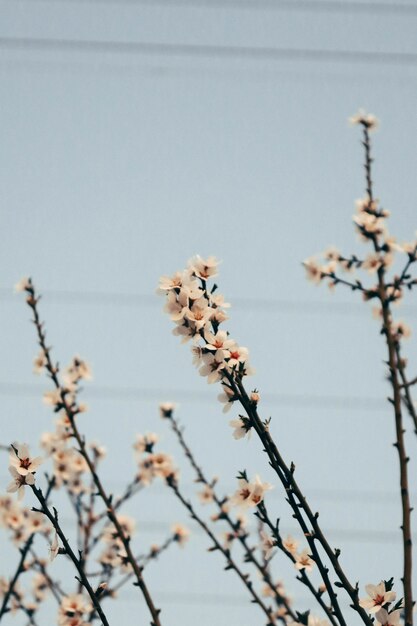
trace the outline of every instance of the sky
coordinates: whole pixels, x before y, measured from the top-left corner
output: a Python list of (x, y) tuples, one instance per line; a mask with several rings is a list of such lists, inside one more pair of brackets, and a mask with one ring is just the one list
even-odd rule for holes
[[(333, 243), (346, 252), (365, 253), (351, 226), (355, 200), (363, 195), (363, 157), (359, 130), (349, 126), (347, 119), (361, 107), (379, 116), (382, 125), (373, 137), (375, 194), (391, 213), (390, 228), (400, 241), (412, 239), (417, 228), (416, 143), (417, 4), (308, 0), (276, 1), (4, 0), (0, 2), (1, 178), (0, 314), (2, 442), (27, 441), (36, 449), (41, 433), (53, 428), (53, 416), (41, 399), (49, 383), (32, 375), (32, 363), (37, 347), (28, 309), (12, 287), (23, 276), (30, 275), (43, 296), (41, 310), (55, 357), (64, 365), (76, 353), (91, 362), (94, 378), (82, 394), (90, 409), (81, 423), (85, 433), (109, 448), (102, 475), (110, 490), (120, 491), (135, 469), (130, 447), (137, 432), (158, 431), (162, 449), (173, 455), (181, 469), (184, 491), (191, 497), (197, 491), (178, 446), (157, 412), (160, 401), (174, 401), (192, 448), (210, 476), (218, 475), (224, 494), (235, 491), (235, 476), (242, 468), (275, 482), (256, 439), (235, 442), (228, 423), (238, 412), (224, 416), (216, 397), (219, 390), (207, 384), (193, 368), (188, 347), (180, 344), (155, 292), (160, 276), (183, 268), (192, 254), (214, 255), (222, 261), (216, 283), (232, 306), (227, 327), (233, 337), (249, 348), (256, 373), (248, 384), (261, 390), (260, 415), (272, 418), (271, 429), (286, 459), (295, 462), (300, 484), (334, 545), (342, 549), (342, 565), (362, 586), (394, 576), (400, 595), (401, 545), (397, 458), (393, 449), (394, 421), (386, 401), (385, 348), (369, 306), (347, 290), (329, 291), (306, 282), (301, 261)], [(139, 549), (164, 539), (173, 521), (188, 523), (193, 535), (183, 551), (175, 546), (148, 569), (147, 578), (166, 624), (188, 626), (198, 617), (200, 626), (263, 623), (263, 619), (217, 553), (206, 553), (209, 544), (162, 484), (147, 491), (125, 509), (137, 518)], [(297, 608), (317, 610), (280, 553), (271, 561), (275, 577), (284, 580)], [(147, 613), (132, 587), (108, 608), (109, 619), (126, 621), (133, 612), (147, 624)], [(285, 531), (297, 532), (278, 483), (267, 499)], [(0, 574), (10, 573), (18, 559), (1, 530)], [(410, 293), (398, 316), (413, 324), (417, 311), (414, 293)], [(411, 475), (415, 466), (415, 438), (407, 421)], [(0, 469), (1, 485), (8, 485), (6, 456)], [(407, 345), (413, 375), (415, 339)], [(4, 622), (20, 626), (19, 617), (8, 617)], [(74, 532), (68, 509), (68, 535)], [(55, 607), (44, 619), (55, 620)]]

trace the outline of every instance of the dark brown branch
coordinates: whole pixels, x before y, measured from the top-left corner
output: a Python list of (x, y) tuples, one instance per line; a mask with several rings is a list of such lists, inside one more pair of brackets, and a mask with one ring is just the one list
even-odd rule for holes
[[(5, 613), (8, 611), (8, 603), (20, 576), (25, 571), (25, 560), (32, 546), (36, 533), (32, 533), (27, 539), (25, 544), (21, 550), (21, 557), (20, 559), (14, 575), (11, 581), (8, 589), (4, 597), (0, 610), (0, 621)], [(47, 501), (55, 484), (55, 479), (51, 478), (48, 482), (47, 490), (45, 496), (45, 501)]]
[(151, 614), (153, 622), (151, 626), (162, 626), (159, 617), (160, 610), (156, 608), (146, 584), (143, 578), (141, 570), (136, 561), (130, 546), (130, 538), (125, 533), (117, 518), (112, 502), (112, 497), (107, 494), (95, 469), (94, 464), (87, 450), (84, 439), (78, 430), (75, 418), (79, 411), (76, 405), (70, 405), (67, 399), (67, 390), (61, 386), (58, 376), (58, 366), (54, 366), (51, 359), (50, 350), (46, 344), (46, 337), (39, 316), (37, 307), (38, 301), (33, 284), (30, 280), (26, 290), (28, 294), (27, 302), (33, 313), (33, 319), (37, 332), (39, 343), (46, 360), (46, 368), (52, 381), (60, 396), (60, 405), (55, 408), (58, 410), (63, 408), (71, 426), (73, 436), (76, 440), (79, 447), (79, 451), (85, 460), (93, 478), (95, 486), (106, 508), (107, 517), (114, 525), (125, 550), (128, 560), (132, 567), (136, 577), (136, 585), (141, 591)]
[[(387, 287), (385, 283), (385, 271), (382, 265), (378, 270), (379, 297), (382, 305), (383, 330), (386, 340), (388, 352), (388, 364), (393, 395), (389, 400), (394, 407), (396, 435), (396, 441), (394, 445), (398, 452), (400, 468), (400, 482), (402, 513), (402, 523), (401, 527), (403, 540), (403, 552), (404, 556), (403, 569), (404, 606), (405, 626), (413, 626), (412, 563), (411, 510), (408, 485), (408, 460), (405, 445), (401, 400), (401, 385), (399, 379), (399, 373), (397, 354), (397, 341), (392, 330), (392, 318), (390, 308), (390, 300), (387, 296)], [(370, 201), (373, 202), (373, 190), (371, 172), (372, 163), (370, 138), (368, 129), (365, 124), (363, 128), (364, 133), (365, 163), (365, 168), (367, 184), (367, 191)], [(381, 249), (376, 237), (374, 237), (373, 241), (376, 252)]]
[(288, 614), (295, 622), (298, 619), (291, 607), (286, 597), (279, 592), (271, 577), (270, 573), (256, 557), (254, 553), (254, 549), (249, 546), (247, 540), (247, 535), (242, 532), (240, 522), (235, 522), (228, 513), (224, 509), (223, 505), (225, 500), (218, 497), (216, 493), (213, 485), (206, 477), (202, 469), (198, 464), (190, 448), (186, 442), (181, 428), (172, 413), (167, 417), (185, 455), (188, 459), (197, 477), (198, 482), (202, 483), (212, 490), (213, 499), (220, 511), (220, 518), (225, 520), (244, 549), (246, 561), (252, 563), (261, 575), (264, 581), (273, 593), (277, 603), (280, 606), (284, 606)]
[(50, 510), (41, 490), (34, 485), (30, 487), (41, 506), (40, 510), (33, 508), (32, 510), (40, 512), (44, 514), (48, 518), (55, 529), (62, 543), (66, 553), (73, 563), (78, 573), (79, 577), (78, 579), (89, 595), (93, 605), (99, 616), (103, 626), (109, 626), (109, 623), (102, 609), (99, 601), (86, 576), (81, 559), (82, 558), (77, 558), (60, 526), (56, 509), (54, 507), (53, 514)]
[[(263, 423), (258, 414), (256, 404), (251, 401), (239, 377), (228, 374), (227, 377), (237, 398), (247, 413), (252, 425), (261, 441), (269, 458), (271, 466), (277, 474), (287, 493), (287, 499), (297, 520), (302, 528), (311, 549), (313, 557), (319, 568), (331, 600), (334, 612), (341, 625), (345, 625), (345, 621), (337, 601), (336, 595), (328, 578), (327, 568), (323, 565), (314, 542), (318, 541), (329, 559), (343, 587), (351, 598), (353, 607), (359, 614), (363, 622), (368, 626), (372, 626), (373, 622), (366, 612), (359, 604), (358, 587), (351, 584), (340, 564), (339, 559), (340, 551), (332, 548), (328, 542), (318, 522), (318, 513), (313, 513), (294, 476), (295, 466), (288, 467), (278, 449), (269, 432), (268, 426)], [(312, 531), (307, 528), (303, 516), (303, 512), (311, 525)]]
[(252, 597), (252, 601), (258, 605), (268, 618), (268, 626), (271, 626), (276, 623), (272, 609), (265, 604), (254, 588), (252, 583), (248, 575), (243, 573), (233, 559), (229, 550), (223, 547), (209, 527), (195, 511), (191, 503), (185, 499), (179, 489), (175, 477), (172, 475), (166, 479), (167, 484), (172, 490), (179, 500), (188, 511), (192, 519), (194, 519), (209, 537), (213, 543), (212, 551), (219, 550), (225, 558), (227, 563), (225, 570), (234, 570), (243, 583)]

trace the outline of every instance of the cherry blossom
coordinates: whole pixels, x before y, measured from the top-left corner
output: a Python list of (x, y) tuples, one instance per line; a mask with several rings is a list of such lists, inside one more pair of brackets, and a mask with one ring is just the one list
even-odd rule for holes
[(381, 581), (378, 585), (369, 584), (364, 587), (369, 597), (360, 600), (359, 605), (366, 609), (371, 613), (375, 613), (386, 604), (395, 600), (396, 596), (395, 592), (386, 590), (385, 582)]

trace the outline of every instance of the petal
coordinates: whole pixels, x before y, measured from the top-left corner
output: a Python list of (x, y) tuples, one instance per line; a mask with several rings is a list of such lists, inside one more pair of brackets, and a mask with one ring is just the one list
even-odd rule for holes
[[(367, 584), (369, 585), (365, 585), (365, 589), (367, 593), (371, 598), (375, 597), (378, 593), (378, 586), (376, 586), (372, 584)], [(382, 591), (382, 594), (385, 590), (384, 588), (380, 591)]]
[(33, 474), (31, 473), (29, 473), (26, 477), (25, 481), (27, 485), (34, 485), (35, 483), (35, 478)]

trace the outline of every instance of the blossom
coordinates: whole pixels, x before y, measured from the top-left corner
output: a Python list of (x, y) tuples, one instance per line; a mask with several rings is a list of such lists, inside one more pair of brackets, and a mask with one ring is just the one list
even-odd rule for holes
[(133, 445), (134, 450), (140, 453), (145, 452), (152, 452), (154, 445), (158, 442), (159, 438), (156, 433), (146, 433), (145, 435), (137, 434), (136, 437), (136, 441)]
[(284, 548), (289, 552), (294, 555), (297, 553), (299, 542), (294, 539), (291, 535), (288, 535), (286, 539), (282, 542)]
[(261, 547), (264, 554), (265, 561), (271, 558), (273, 550), (276, 546), (276, 542), (274, 538), (261, 529), (260, 534), (262, 540)]
[(184, 526), (180, 524), (175, 524), (171, 529), (172, 532), (174, 537), (174, 540), (178, 542), (179, 545), (183, 546), (185, 542), (189, 539), (190, 533), (189, 529)]
[(17, 294), (17, 292), (21, 292), (29, 290), (31, 287), (31, 282), (30, 278), (26, 277), (22, 277), (14, 286), (14, 290)]
[(239, 506), (250, 507), (256, 507), (263, 499), (264, 493), (273, 487), (268, 483), (263, 483), (258, 475), (256, 475), (254, 481), (250, 482), (245, 478), (238, 479), (238, 488), (231, 500), (232, 504)]
[(36, 471), (43, 461), (42, 457), (36, 457), (31, 459), (29, 453), (29, 449), (27, 444), (17, 444), (12, 446), (12, 450), (9, 457), (10, 465), (15, 468), (20, 475), (25, 476), (32, 473)]
[(22, 499), (24, 494), (24, 486), (27, 485), (31, 486), (35, 484), (35, 479), (34, 475), (30, 473), (26, 475), (23, 475), (18, 472), (14, 466), (10, 466), (9, 471), (12, 476), (12, 482), (8, 485), (7, 490), (8, 493), (13, 493), (17, 492), (19, 499)]
[(166, 292), (174, 289), (178, 289), (182, 286), (183, 280), (183, 273), (178, 271), (172, 276), (162, 276), (160, 279), (158, 291), (162, 292)]
[(59, 626), (73, 626), (74, 623), (77, 626), (82, 626), (85, 624), (81, 620), (84, 614), (90, 613), (92, 610), (91, 602), (86, 599), (82, 594), (73, 593), (63, 597), (61, 603), (59, 610), (58, 622)]
[(379, 126), (379, 121), (375, 115), (366, 113), (363, 109), (359, 109), (357, 113), (349, 118), (350, 124), (354, 125), (361, 124), (370, 130), (374, 130)]
[(411, 335), (411, 329), (408, 325), (401, 321), (395, 323), (394, 324), (393, 322), (391, 330), (392, 334), (396, 341), (409, 338)]
[(299, 554), (295, 555), (295, 559), (296, 559), (294, 564), (296, 569), (301, 570), (312, 571), (314, 564), (314, 562), (309, 555), (307, 550), (305, 550)]
[(234, 428), (233, 437), (236, 439), (240, 439), (251, 433), (250, 432), (251, 427), (249, 424), (249, 420), (244, 420), (241, 418), (230, 420), (229, 425)]
[(160, 414), (162, 418), (171, 418), (174, 410), (177, 406), (173, 403), (169, 402), (164, 402), (166, 403), (161, 403), (159, 406)]
[(204, 259), (198, 255), (196, 255), (190, 259), (189, 264), (190, 269), (201, 279), (206, 280), (211, 277), (214, 277), (217, 273), (217, 268), (219, 261), (213, 256)]
[(369, 584), (364, 587), (369, 597), (361, 599), (359, 602), (360, 606), (366, 609), (371, 613), (375, 613), (386, 604), (394, 601), (396, 597), (396, 593), (393, 591), (386, 591), (385, 581), (381, 581), (378, 585)]
[(391, 613), (388, 613), (383, 607), (376, 612), (375, 616), (378, 624), (382, 626), (399, 626), (401, 614), (401, 610), (400, 609), (392, 611)]
[(36, 375), (41, 374), (43, 370), (47, 363), (47, 359), (46, 358), (45, 353), (42, 349), (37, 356), (35, 358), (33, 362), (33, 371)]
[(58, 536), (56, 530), (54, 536), (54, 537), (49, 547), (49, 558), (51, 562), (55, 559), (59, 552)]
[(66, 369), (64, 375), (64, 380), (66, 384), (70, 387), (75, 384), (82, 380), (92, 380), (92, 373), (90, 365), (86, 361), (82, 359), (78, 356), (74, 356), (70, 364)]
[(224, 404), (223, 410), (223, 414), (224, 413), (228, 412), (231, 408), (235, 400), (235, 396), (234, 391), (227, 386), (222, 384), (223, 392), (221, 393), (217, 396), (219, 401)]
[(206, 504), (212, 502), (214, 498), (213, 490), (211, 486), (209, 485), (205, 485), (201, 491), (197, 494), (199, 499), (202, 504)]
[(314, 257), (310, 257), (305, 259), (303, 263), (307, 275), (307, 279), (317, 284), (322, 280), (323, 276), (322, 267)]

